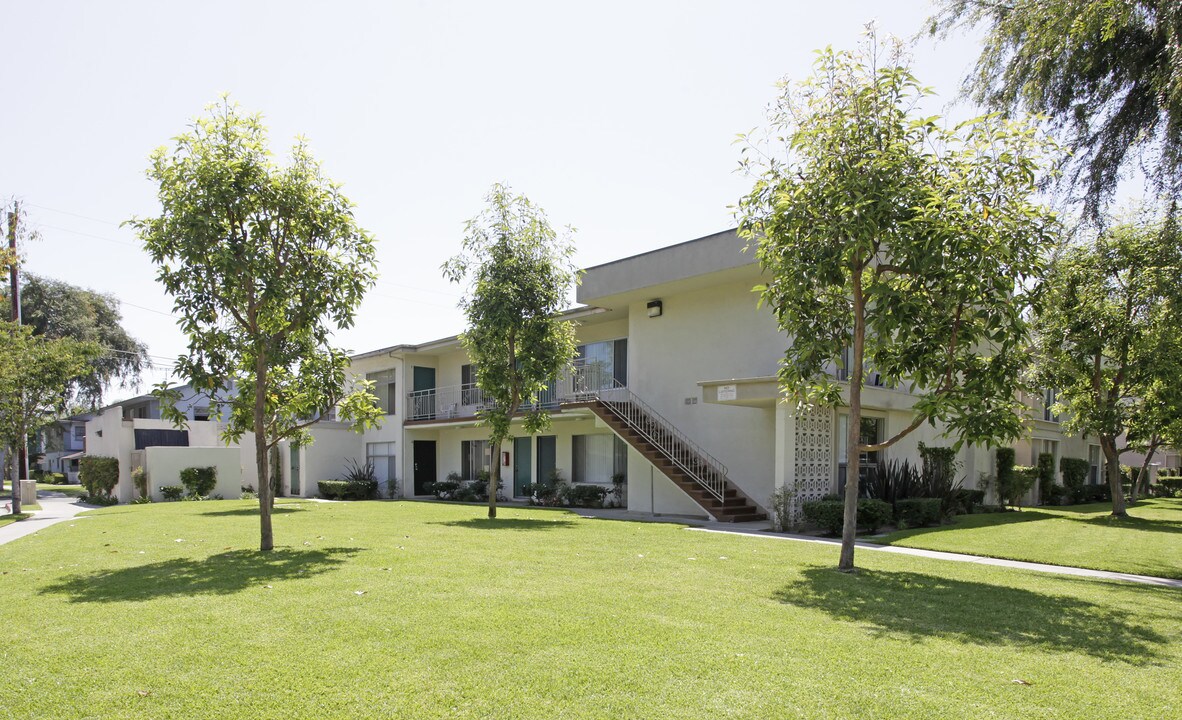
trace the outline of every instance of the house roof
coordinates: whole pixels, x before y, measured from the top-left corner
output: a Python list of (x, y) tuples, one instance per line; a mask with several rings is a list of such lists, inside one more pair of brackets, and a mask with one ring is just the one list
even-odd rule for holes
[(675, 283), (682, 285), (707, 284), (720, 277), (719, 273), (741, 276), (758, 272), (758, 265), (753, 253), (745, 252), (746, 242), (739, 237), (734, 228), (678, 244), (665, 247), (587, 268), (577, 292), (578, 301), (585, 303), (613, 306), (613, 300)]

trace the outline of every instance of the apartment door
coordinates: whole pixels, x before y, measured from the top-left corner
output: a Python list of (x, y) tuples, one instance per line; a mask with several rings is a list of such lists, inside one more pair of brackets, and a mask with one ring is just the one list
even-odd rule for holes
[(429, 485), (436, 481), (436, 441), (413, 441), (413, 459), (414, 467), (413, 474), (414, 492), (416, 496), (430, 494)]
[(413, 366), (413, 376), (414, 406), (411, 410), (411, 418), (416, 420), (435, 419), (436, 415), (436, 393), (432, 391), (436, 390), (436, 368)]
[(513, 443), (513, 475), (514, 484), (513, 496), (518, 497), (526, 496), (525, 486), (531, 482), (531, 437), (516, 437)]
[(290, 450), (290, 495), (295, 496), (300, 496), (300, 455), (299, 448), (293, 447)]
[(549, 483), (552, 474), (556, 468), (556, 436), (539, 436), (537, 439), (537, 476), (539, 483)]

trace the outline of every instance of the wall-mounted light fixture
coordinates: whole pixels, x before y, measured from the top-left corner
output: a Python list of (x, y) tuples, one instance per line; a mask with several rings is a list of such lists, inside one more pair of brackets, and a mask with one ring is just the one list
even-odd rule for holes
[(658, 317), (662, 315), (663, 309), (662, 301), (658, 299), (656, 300), (652, 300), (647, 303), (647, 307), (648, 317)]

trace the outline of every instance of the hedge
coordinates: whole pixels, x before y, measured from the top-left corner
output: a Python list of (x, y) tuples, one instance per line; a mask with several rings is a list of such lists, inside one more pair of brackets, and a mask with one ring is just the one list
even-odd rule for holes
[(209, 496), (216, 486), (217, 476), (217, 467), (189, 467), (180, 471), (180, 481), (190, 496), (201, 497)]
[(935, 525), (939, 523), (942, 513), (942, 498), (912, 498), (897, 501), (895, 505), (895, 515), (900, 529)]
[(1054, 455), (1050, 453), (1042, 453), (1038, 456), (1036, 469), (1038, 478), (1039, 494), (1040, 502), (1047, 504), (1054, 494), (1055, 476), (1054, 459)]
[(1090, 464), (1088, 460), (1080, 458), (1074, 458), (1064, 457), (1060, 459), (1060, 469), (1062, 474), (1063, 484), (1070, 492), (1070, 489), (1083, 486), (1086, 482), (1090, 468)]
[(336, 500), (363, 500), (375, 498), (378, 488), (377, 481), (368, 480), (362, 481), (326, 480), (318, 482), (318, 491), (320, 496), (325, 499)]
[(97, 497), (109, 497), (113, 489), (117, 486), (119, 478), (119, 463), (117, 458), (107, 456), (87, 455), (80, 459), (80, 480), (89, 495)]
[[(834, 535), (841, 534), (844, 522), (844, 501), (840, 499), (824, 499), (804, 503), (802, 509), (804, 516), (807, 520)], [(859, 528), (872, 532), (892, 521), (892, 507), (884, 501), (863, 498), (858, 500), (857, 523)]]

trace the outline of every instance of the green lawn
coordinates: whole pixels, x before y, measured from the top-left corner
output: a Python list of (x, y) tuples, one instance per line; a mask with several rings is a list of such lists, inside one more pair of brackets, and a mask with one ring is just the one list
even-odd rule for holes
[(501, 519), (489, 523), (480, 507), (407, 502), (291, 503), (280, 506), (274, 522), (280, 548), (267, 556), (256, 552), (257, 522), (251, 501), (127, 505), (100, 510), (0, 547), (0, 602), (7, 626), (21, 629), (0, 651), (7, 683), (22, 690), (6, 694), (0, 717), (97, 718), (1081, 718), (1177, 717), (1182, 706), (1182, 591), (860, 551), (860, 575), (836, 573), (836, 546), (688, 531), (677, 525), (585, 519), (557, 509), (503, 509)]
[(56, 492), (75, 497), (83, 494), (86, 492), (82, 485), (59, 485), (44, 483), (37, 483), (37, 488), (38, 492)]
[(1110, 516), (1111, 505), (1107, 503), (1051, 508), (1031, 508), (1016, 512), (959, 516), (953, 525), (896, 532), (870, 541), (878, 543), (1054, 564), (1182, 579), (1182, 499), (1148, 499), (1128, 508), (1129, 518), (1121, 519)]
[(9, 513), (0, 515), (0, 528), (7, 524), (28, 518), (31, 515), (23, 512), (18, 514)]

